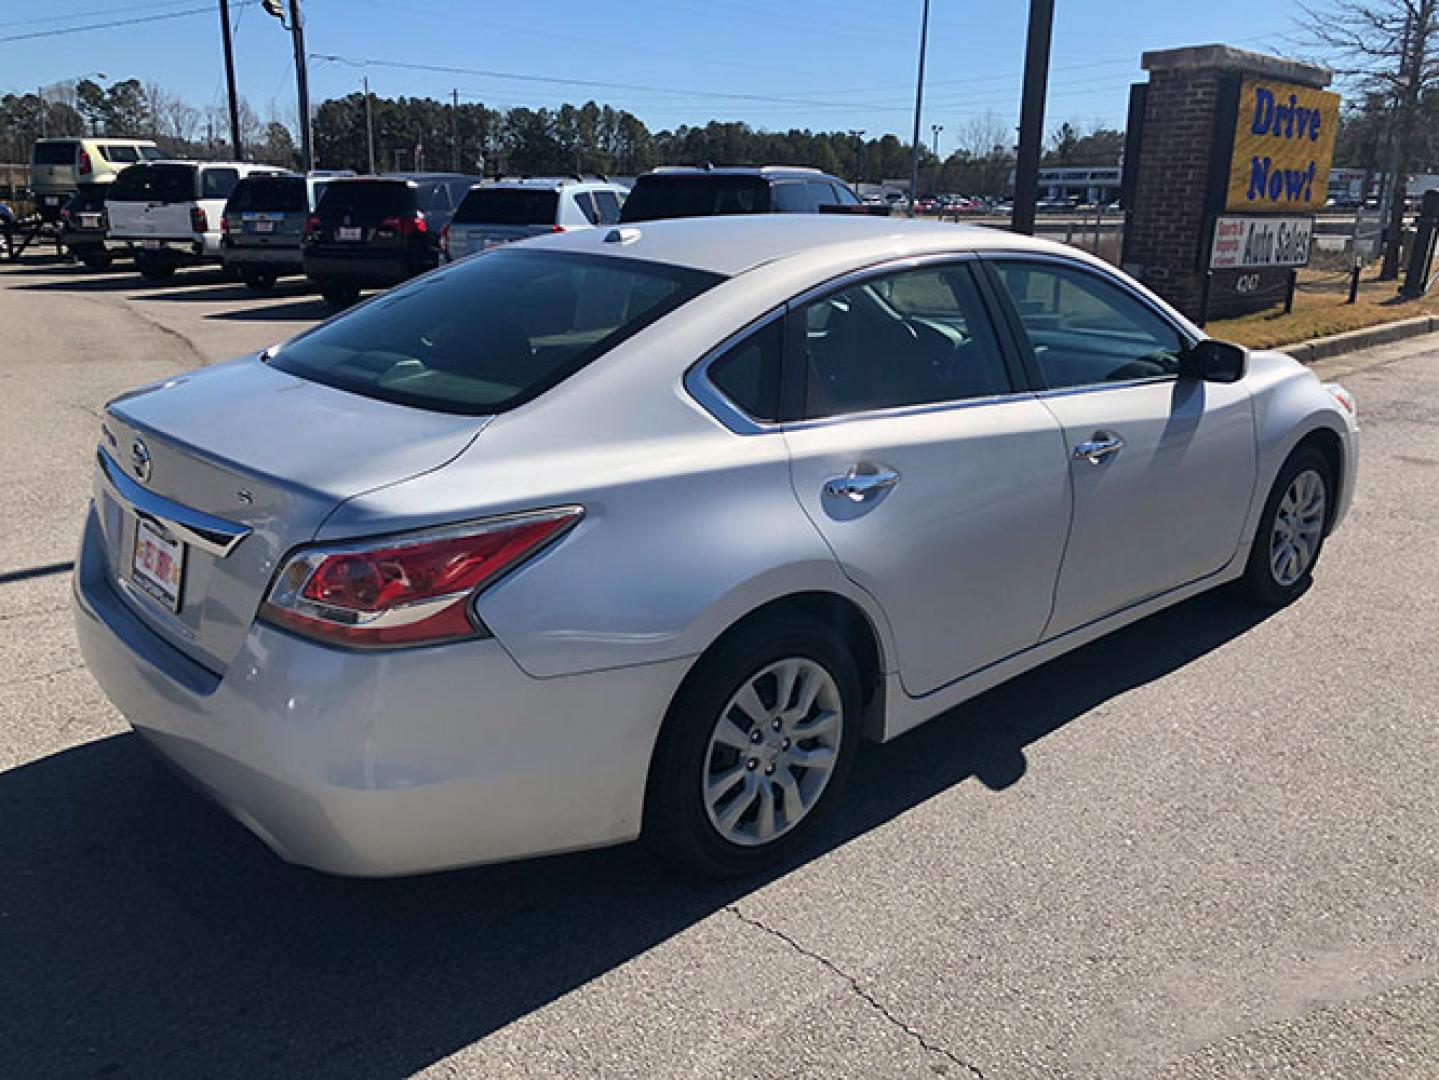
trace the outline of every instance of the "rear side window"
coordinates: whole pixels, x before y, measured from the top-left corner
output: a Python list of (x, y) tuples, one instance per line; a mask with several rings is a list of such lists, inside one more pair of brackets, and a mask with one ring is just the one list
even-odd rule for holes
[(770, 212), (770, 183), (758, 176), (661, 175), (641, 176), (624, 205), (620, 219), (626, 223), (672, 218)]
[(406, 215), (413, 214), (418, 206), (416, 189), (404, 181), (332, 181), (326, 188), (316, 207), (321, 214), (351, 214), (380, 217), (399, 214)]
[(138, 151), (143, 159), (149, 161), (163, 160), (167, 155), (157, 147), (153, 146), (141, 146)]
[(202, 171), (202, 181), (201, 198), (208, 199), (227, 199), (236, 186), (239, 180), (239, 172), (233, 168), (207, 168)]
[(831, 185), (835, 197), (834, 201), (836, 205), (844, 205), (848, 206), (861, 205), (861, 200), (845, 185), (841, 183), (834, 183)]
[(453, 218), (455, 224), (539, 225), (553, 225), (557, 218), (559, 193), (555, 190), (511, 188), (477, 188), (470, 191)]
[(102, 156), (111, 163), (135, 163), (140, 159), (137, 149), (132, 146), (111, 146), (101, 145), (99, 149)]
[(113, 202), (154, 202), (169, 203), (190, 201), (195, 198), (195, 166), (180, 164), (138, 164), (122, 171), (112, 186), (107, 198)]
[(44, 166), (74, 165), (78, 143), (71, 141), (61, 142), (37, 142), (34, 147), (32, 158), (32, 164)]
[(806, 213), (818, 211), (819, 200), (816, 196), (816, 188), (801, 181), (782, 181), (776, 183), (771, 191), (775, 211), (787, 213)]
[(307, 210), (305, 181), (297, 177), (281, 177), (257, 176), (243, 179), (236, 185), (229, 198), (227, 209), (240, 212), (255, 211), (300, 212)]
[(614, 191), (601, 190), (593, 193), (599, 211), (599, 224), (604, 225), (616, 224), (620, 221), (621, 213), (621, 199)]
[(417, 192), (418, 206), (423, 211), (449, 210), (452, 206), (448, 187), (442, 183), (420, 184)]
[(718, 274), (618, 257), (503, 249), (463, 261), (402, 286), (284, 345), (270, 361), (283, 371), (367, 396), (446, 412), (481, 416), (511, 408), (535, 397), (721, 280)]
[(729, 349), (708, 367), (709, 380), (732, 401), (753, 418), (766, 421), (778, 421), (780, 410), (781, 359), (784, 339), (784, 319), (776, 318)]
[(599, 213), (592, 194), (587, 192), (581, 192), (574, 195), (575, 202), (587, 221), (592, 225), (599, 224)]

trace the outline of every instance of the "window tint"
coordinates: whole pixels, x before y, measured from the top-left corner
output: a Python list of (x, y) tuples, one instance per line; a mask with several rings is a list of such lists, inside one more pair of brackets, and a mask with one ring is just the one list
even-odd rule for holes
[(779, 418), (780, 377), (784, 332), (784, 318), (773, 318), (768, 324), (729, 349), (708, 367), (709, 380), (747, 414), (759, 420), (773, 421)]
[(202, 169), (201, 198), (208, 199), (227, 199), (239, 181), (239, 175), (237, 169), (220, 167)]
[(592, 225), (599, 224), (599, 211), (590, 192), (574, 193), (575, 202), (587, 221)]
[(621, 202), (619, 197), (615, 192), (602, 190), (594, 193), (599, 213), (599, 225), (611, 225), (619, 222), (621, 215)]
[(37, 142), (34, 147), (32, 155), (32, 163), (36, 165), (71, 165), (75, 163), (77, 143), (73, 141), (62, 141), (58, 142)]
[(724, 176), (671, 174), (648, 174), (639, 178), (623, 206), (621, 217), (622, 222), (639, 222), (662, 219), (732, 214), (767, 213), (771, 207), (769, 182), (759, 176), (735, 175)]
[(195, 199), (195, 165), (167, 164), (137, 164), (120, 172), (107, 197), (112, 202), (149, 202), (172, 203), (189, 201)]
[(870, 280), (839, 291), (809, 305), (804, 312), (806, 371), (805, 417), (814, 418), (911, 405), (963, 400), (1011, 392), (1012, 388), (999, 348), (969, 267), (959, 265), (917, 269)]
[(814, 205), (816, 210), (823, 206), (831, 206), (837, 204), (834, 187), (826, 181), (807, 181), (805, 186)]
[(559, 196), (557, 190), (493, 187), (472, 189), (456, 212), (453, 224), (552, 225), (556, 223)]
[(722, 279), (716, 274), (633, 259), (566, 253), (499, 250), (457, 263), (404, 285), (284, 345), (270, 362), (283, 371), (368, 396), (448, 412), (481, 415), (508, 409), (534, 397)]
[(832, 185), (834, 190), (836, 204), (850, 206), (857, 205), (861, 205), (861, 200), (845, 185), (841, 183), (836, 183)]
[(417, 208), (416, 189), (403, 180), (333, 180), (327, 186), (317, 205), (317, 212), (325, 216), (349, 214), (377, 220), (385, 216), (404, 214), (413, 215)]
[(167, 155), (157, 147), (153, 146), (141, 146), (139, 149), (140, 154), (143, 159), (148, 161), (163, 160)]
[(774, 184), (771, 191), (774, 209), (779, 212), (790, 213), (818, 212), (818, 203), (815, 192), (804, 181), (781, 181)]
[(417, 194), (419, 208), (424, 211), (449, 210), (451, 206), (448, 187), (443, 183), (439, 182), (419, 185)]
[(237, 184), (229, 198), (226, 210), (243, 212), (250, 211), (272, 211), (299, 212), (307, 209), (305, 181), (297, 177), (253, 176), (242, 180)]
[(1176, 374), (1184, 342), (1175, 328), (1141, 301), (1091, 271), (1050, 264), (1016, 260), (994, 263), (997, 273), (1015, 305), (1035, 361), (1049, 387), (1060, 388), (1118, 382)]
[(133, 163), (139, 160), (138, 150), (132, 146), (111, 146), (101, 145), (99, 149), (102, 156), (111, 163)]

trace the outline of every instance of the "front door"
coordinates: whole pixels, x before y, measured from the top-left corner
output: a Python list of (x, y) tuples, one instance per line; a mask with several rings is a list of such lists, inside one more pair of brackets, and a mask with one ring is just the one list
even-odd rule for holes
[(1254, 424), (1250, 395), (1242, 383), (1224, 384), (1176, 377), (1184, 338), (1169, 320), (1134, 293), (1089, 268), (1060, 262), (1015, 259), (995, 261), (996, 275), (1012, 301), (1045, 391), (1040, 398), (1064, 428), (1074, 500), (1073, 522), (1047, 637), (1052, 637), (1129, 606), (1213, 574), (1229, 562), (1238, 548), (1256, 477)]
[(795, 494), (850, 578), (876, 598), (891, 626), (903, 687), (918, 696), (1038, 642), (1049, 615), (1070, 514), (1066, 448), (1058, 421), (1032, 393), (1016, 392), (971, 267), (963, 260), (864, 276), (793, 309), (790, 362), (804, 368), (799, 420), (786, 425)]

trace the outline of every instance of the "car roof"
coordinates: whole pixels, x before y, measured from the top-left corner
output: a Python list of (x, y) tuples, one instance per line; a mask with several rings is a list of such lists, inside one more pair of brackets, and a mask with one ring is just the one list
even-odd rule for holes
[(739, 165), (717, 166), (679, 165), (657, 167), (644, 176), (704, 176), (708, 175), (733, 176), (759, 176), (771, 178), (817, 178), (834, 179), (830, 175), (816, 168), (803, 166), (779, 165)]
[(731, 277), (767, 263), (823, 251), (830, 256), (838, 245), (852, 246), (856, 264), (931, 253), (995, 250), (1027, 250), (1075, 255), (1073, 248), (989, 227), (859, 215), (821, 213), (736, 215), (672, 219), (557, 234), (525, 242), (527, 247), (608, 254), (703, 270)]
[(597, 178), (576, 179), (571, 177), (532, 177), (528, 178), (503, 178), (477, 185), (474, 190), (566, 190), (580, 188), (596, 188), (609, 190), (624, 191), (624, 186), (609, 180)]

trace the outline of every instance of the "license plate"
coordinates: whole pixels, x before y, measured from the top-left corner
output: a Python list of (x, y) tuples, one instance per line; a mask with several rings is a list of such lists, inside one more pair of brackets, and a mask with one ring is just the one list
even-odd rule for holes
[(252, 222), (254, 232), (264, 234), (269, 233), (273, 233), (274, 229), (274, 222), (265, 220)]
[(81, 226), (85, 228), (99, 228), (100, 216), (98, 213), (81, 213), (80, 218)]
[(50, 195), (44, 197), (44, 204), (47, 206), (58, 206), (60, 201), (58, 196)]
[(179, 612), (185, 557), (185, 544), (170, 538), (145, 520), (137, 518), (132, 559), (132, 580), (148, 594), (173, 612)]
[(362, 229), (359, 227), (339, 227), (337, 230), (337, 238), (341, 241), (359, 241), (362, 237)]
[(143, 248), (147, 250), (158, 250), (161, 246), (159, 240), (151, 240), (147, 239), (142, 241)]

